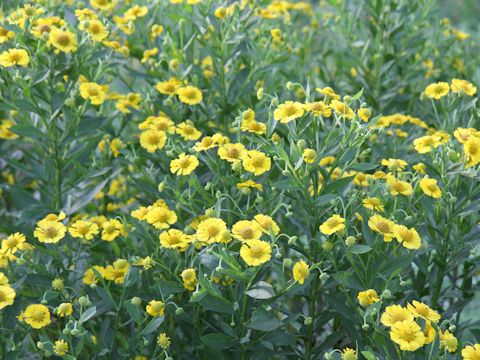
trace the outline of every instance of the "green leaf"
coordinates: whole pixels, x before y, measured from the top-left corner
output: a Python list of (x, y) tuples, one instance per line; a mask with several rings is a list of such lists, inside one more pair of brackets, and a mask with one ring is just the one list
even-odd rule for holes
[(368, 360), (376, 360), (376, 358), (374, 354), (369, 351), (362, 351), (361, 354)]
[(254, 312), (252, 317), (247, 327), (256, 330), (267, 332), (272, 331), (278, 328), (283, 325), (283, 322), (273, 315), (269, 313), (262, 309), (259, 309)]
[(161, 317), (156, 317), (152, 319), (149, 323), (144, 329), (141, 334), (143, 336), (150, 334), (156, 331), (164, 321), (165, 317), (163, 316), (159, 316)]
[(88, 309), (84, 312), (83, 313), (80, 318), (79, 321), (81, 323), (85, 322), (91, 318), (96, 314), (97, 310), (96, 306), (94, 306)]
[(227, 348), (233, 344), (233, 339), (229, 337), (226, 335), (219, 333), (212, 333), (202, 336), (200, 339), (201, 342), (207, 346), (213, 348), (213, 349), (222, 350)]
[(367, 253), (373, 249), (369, 246), (367, 245), (355, 244), (349, 247), (348, 246), (348, 251), (354, 254), (363, 254)]
[(268, 283), (263, 281), (259, 281), (249, 290), (245, 292), (247, 295), (255, 299), (268, 299), (276, 295), (275, 294), (273, 287)]

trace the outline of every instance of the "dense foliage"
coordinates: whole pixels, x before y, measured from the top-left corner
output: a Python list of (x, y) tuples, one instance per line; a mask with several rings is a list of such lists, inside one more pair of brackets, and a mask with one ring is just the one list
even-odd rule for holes
[(368, 359), (480, 359), (480, 318), (478, 307), (480, 256), (480, 124), (477, 91), (479, 46), (474, 37), (435, 15), (435, 0), (289, 1), (135, 0), (41, 0), (31, 1), (11, 0), (0, 3), (0, 359), (59, 357), (70, 359)]

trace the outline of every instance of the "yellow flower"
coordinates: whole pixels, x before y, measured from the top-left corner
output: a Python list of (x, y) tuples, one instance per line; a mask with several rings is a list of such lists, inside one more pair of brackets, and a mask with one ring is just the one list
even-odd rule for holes
[(96, 273), (97, 273), (103, 278), (105, 278), (106, 269), (104, 267), (96, 265), (86, 270), (83, 276), (82, 281), (84, 284), (89, 285), (96, 284), (99, 280)]
[(467, 162), (467, 166), (470, 167), (477, 165), (480, 161), (480, 139), (474, 136), (471, 136), (465, 143), (463, 148), (464, 152)]
[(317, 155), (316, 151), (312, 149), (306, 148), (303, 153), (303, 159), (305, 163), (310, 163), (308, 164), (314, 163)]
[(141, 60), (141, 63), (145, 63), (152, 57), (158, 54), (158, 48), (154, 48), (152, 49), (148, 49), (143, 52), (143, 56)]
[(81, 95), (83, 99), (89, 99), (93, 105), (100, 105), (105, 101), (106, 97), (106, 95), (102, 86), (96, 83), (92, 82), (85, 82), (80, 85), (79, 90), (80, 88), (80, 95)]
[(92, 222), (88, 221), (81, 220), (77, 220), (72, 224), (69, 227), (68, 231), (72, 237), (79, 238), (87, 240), (91, 240), (94, 236), (98, 234), (99, 230), (98, 225)]
[(113, 264), (106, 267), (104, 272), (104, 276), (106, 280), (110, 280), (115, 282), (117, 284), (122, 284), (124, 281), (125, 277), (128, 272), (130, 268), (130, 266), (127, 260), (121, 259), (117, 259)]
[(4, 28), (0, 26), (0, 43), (5, 43), (9, 41), (10, 39), (14, 38), (15, 34), (15, 33)]
[(165, 305), (163, 301), (153, 300), (151, 300), (146, 307), (146, 312), (150, 315), (155, 317), (164, 315), (165, 307)]
[(364, 122), (368, 122), (371, 116), (371, 112), (370, 109), (366, 108), (361, 108), (357, 110), (357, 114)]
[(420, 163), (416, 164), (412, 167), (413, 169), (414, 170), (420, 174), (425, 175), (426, 173), (426, 165), (423, 163)]
[(48, 44), (54, 47), (57, 53), (61, 51), (65, 53), (76, 52), (77, 48), (77, 39), (75, 35), (71, 32), (67, 30), (63, 30), (56, 28), (52, 28), (49, 37)]
[(65, 340), (61, 339), (55, 341), (54, 349), (54, 353), (59, 356), (61, 356), (65, 355), (68, 351), (68, 344)]
[(368, 224), (369, 228), (376, 232), (382, 234), (385, 242), (390, 242), (393, 240), (395, 223), (394, 222), (379, 215), (374, 215), (368, 219)]
[(298, 102), (287, 101), (284, 103), (279, 105), (277, 109), (274, 112), (274, 119), (283, 123), (287, 123), (296, 119), (304, 115), (304, 109), (302, 104)]
[(331, 109), (328, 105), (321, 101), (311, 103), (307, 103), (305, 106), (308, 111), (312, 112), (315, 116), (330, 117), (331, 115)]
[(461, 353), (463, 360), (480, 360), (480, 344), (475, 344), (470, 346), (466, 346), (463, 348)]
[(407, 321), (399, 321), (392, 325), (390, 333), (390, 337), (392, 341), (399, 345), (401, 350), (406, 351), (414, 351), (418, 349), (423, 346), (425, 342), (425, 338), (423, 333), (419, 325), (413, 321), (405, 320)]
[(432, 98), (436, 100), (438, 100), (448, 94), (450, 90), (450, 85), (446, 82), (437, 82), (439, 83), (434, 83), (429, 85), (425, 88), (424, 92), (427, 97)]
[(362, 203), (364, 207), (371, 210), (380, 212), (384, 212), (384, 207), (380, 200), (378, 198), (374, 197), (372, 198), (367, 198), (362, 200)]
[(27, 307), (23, 314), (24, 321), (34, 329), (39, 329), (44, 327), (50, 324), (51, 320), (50, 319), (50, 312), (47, 306), (40, 304), (32, 304)]
[(123, 224), (118, 220), (116, 219), (111, 219), (102, 224), (102, 230), (101, 239), (108, 242), (112, 241), (117, 237), (120, 235), (125, 235), (125, 232)]
[(117, 0), (90, 0), (90, 3), (94, 9), (96, 9), (105, 11), (109, 11), (113, 9), (116, 5), (117, 4)]
[(256, 181), (251, 180), (247, 180), (247, 181), (239, 183), (236, 186), (238, 190), (246, 189), (242, 191), (250, 191), (251, 188), (258, 189), (256, 190), (263, 191), (263, 185), (255, 182)]
[(260, 135), (262, 135), (266, 133), (266, 125), (260, 122), (258, 122), (254, 120), (247, 120), (243, 119), (241, 125), (241, 130), (244, 131), (254, 133)]
[(388, 158), (390, 159), (386, 160), (388, 159), (384, 159), (381, 161), (381, 165), (383, 166), (387, 166), (390, 170), (397, 171), (401, 171), (405, 170), (405, 169), (408, 164), (407, 162), (401, 159)]
[(171, 78), (167, 81), (157, 83), (155, 87), (161, 94), (168, 95), (172, 95), (176, 94), (177, 91), (181, 85), (181, 82), (175, 78)]
[(428, 135), (415, 139), (413, 143), (415, 148), (418, 153), (422, 154), (430, 152), (434, 149), (440, 146), (441, 144), (439, 137), (434, 135)]
[(341, 360), (357, 360), (357, 355), (355, 350), (350, 348), (346, 348), (342, 350)]
[(201, 132), (196, 129), (190, 122), (191, 121), (187, 121), (182, 123), (181, 123), (177, 126), (176, 131), (176, 133), (183, 137), (186, 140), (196, 140), (201, 137)]
[(45, 243), (56, 243), (63, 239), (65, 236), (67, 229), (65, 225), (58, 221), (53, 221), (44, 219), (36, 223), (36, 229), (35, 227), (34, 235), (40, 242)]
[(217, 146), (218, 145), (215, 141), (213, 137), (209, 136), (204, 136), (201, 141), (196, 143), (193, 148), (196, 152), (200, 152), (208, 150), (213, 148)]
[(407, 309), (413, 314), (415, 318), (420, 318), (431, 321), (435, 323), (439, 321), (441, 317), (437, 312), (432, 309), (427, 305), (418, 301), (414, 300), (412, 303), (407, 305)]
[(380, 300), (377, 293), (374, 289), (367, 289), (369, 290), (362, 291), (358, 293), (357, 298), (361, 306), (366, 307)]
[(237, 222), (233, 225), (231, 233), (234, 238), (240, 241), (245, 242), (252, 240), (259, 240), (263, 232), (257, 221), (242, 220)]
[(394, 225), (394, 233), (396, 238), (405, 248), (410, 249), (419, 249), (421, 245), (421, 239), (418, 233), (415, 228), (410, 228), (410, 229), (403, 225)]
[(2, 284), (1, 286), (0, 284), (0, 309), (2, 309), (13, 304), (16, 294), (14, 290), (10, 285), (6, 284)]
[(240, 255), (247, 265), (252, 266), (257, 266), (262, 264), (270, 260), (272, 251), (271, 247), (269, 243), (261, 240), (250, 240), (243, 244), (240, 250)]
[(354, 118), (354, 112), (346, 103), (338, 101), (339, 100), (332, 100), (330, 107), (334, 109), (335, 113), (340, 116), (351, 120), (352, 119)]
[(194, 291), (198, 283), (195, 270), (193, 268), (190, 268), (183, 270), (181, 274), (182, 279), (184, 288), (189, 291)]
[(250, 150), (242, 157), (243, 167), (245, 170), (253, 173), (257, 176), (262, 174), (270, 170), (271, 166), (271, 159), (262, 152), (255, 150)]
[(451, 88), (452, 92), (457, 93), (461, 92), (462, 93), (466, 94), (468, 96), (474, 96), (477, 92), (477, 88), (474, 86), (469, 82), (465, 80), (456, 79), (452, 79)]
[(458, 343), (458, 339), (451, 333), (447, 330), (446, 331), (442, 333), (440, 330), (440, 345), (445, 348), (448, 352), (452, 353), (457, 351)]
[(170, 230), (162, 232), (159, 237), (161, 246), (165, 248), (169, 248), (176, 249), (182, 252), (186, 250), (190, 241), (190, 237), (181, 231), (176, 229), (170, 229)]
[(413, 189), (411, 184), (405, 181), (395, 179), (395, 178), (392, 177), (387, 180), (387, 184), (389, 184), (391, 189), (390, 193), (394, 196), (401, 195), (408, 196), (412, 194), (413, 193)]
[(71, 303), (61, 303), (57, 308), (56, 312), (58, 316), (63, 317), (72, 315), (73, 311), (73, 308)]
[(327, 235), (331, 235), (344, 229), (345, 229), (345, 219), (338, 215), (339, 214), (334, 214), (336, 215), (333, 215), (324, 222), (321, 224), (319, 228), (322, 234)]
[(180, 101), (187, 104), (192, 105), (196, 105), (202, 102), (203, 96), (202, 97), (202, 92), (197, 87), (191, 86), (186, 86), (176, 90), (176, 94), (178, 95)]
[(5, 254), (13, 254), (17, 252), (18, 251), (26, 250), (28, 248), (28, 244), (26, 242), (26, 236), (18, 232), (17, 233), (11, 234), (5, 239), (1, 241), (1, 252)]
[(19, 136), (12, 131), (11, 129), (16, 123), (15, 121), (8, 119), (4, 119), (0, 121), (0, 139), (9, 140), (13, 140), (18, 138)]
[(442, 194), (440, 189), (438, 185), (437, 186), (437, 181), (436, 179), (432, 179), (427, 176), (426, 175), (419, 183), (421, 188), (424, 193), (429, 196), (435, 198), (440, 198)]
[(414, 317), (412, 313), (407, 309), (399, 305), (393, 305), (386, 307), (384, 312), (381, 317), (381, 323), (385, 326), (392, 327), (396, 322), (407, 321), (413, 321)]
[(217, 17), (219, 19), (224, 19), (227, 15), (227, 9), (225, 7), (221, 6), (217, 8), (214, 13), (215, 17)]
[(227, 232), (227, 228), (226, 224), (222, 219), (216, 218), (209, 218), (200, 222), (197, 228), (196, 235), (199, 241), (205, 244), (211, 244), (217, 242), (225, 242), (225, 232)]
[(181, 153), (178, 158), (170, 162), (170, 171), (178, 176), (185, 176), (190, 174), (198, 167), (199, 163), (198, 158), (192, 155), (186, 155), (185, 153)]
[(310, 273), (308, 264), (303, 260), (299, 260), (294, 266), (292, 271), (294, 280), (300, 284), (304, 284), (305, 280), (308, 278)]
[(177, 216), (174, 211), (170, 210), (168, 207), (162, 206), (155, 206), (149, 210), (145, 218), (148, 223), (152, 225), (157, 229), (164, 229), (168, 228), (172, 225), (177, 222)]
[(103, 41), (107, 38), (109, 33), (103, 23), (96, 19), (92, 19), (87, 21), (80, 24), (80, 30), (88, 32), (93, 40), (99, 42)]
[(243, 144), (239, 143), (228, 143), (220, 146), (218, 150), (218, 154), (221, 159), (232, 163), (240, 161), (242, 159), (246, 152), (245, 146)]
[(64, 289), (64, 284), (63, 280), (59, 278), (55, 278), (52, 282), (51, 285), (54, 290), (61, 291)]
[(170, 345), (171, 342), (169, 337), (165, 334), (167, 333), (161, 333), (157, 338), (157, 344), (163, 349), (167, 349)]
[(6, 67), (10, 67), (18, 65), (19, 66), (26, 67), (29, 63), (30, 59), (29, 55), (27, 51), (23, 49), (8, 49), (0, 54), (0, 66)]
[(159, 131), (155, 129), (151, 128), (141, 133), (140, 138), (140, 145), (144, 148), (149, 152), (152, 153), (159, 149), (161, 149), (165, 146), (166, 142), (166, 135), (165, 131)]
[(254, 216), (254, 220), (259, 224), (263, 232), (268, 235), (270, 234), (270, 231), (272, 231), (274, 235), (278, 235), (280, 231), (279, 227), (275, 221), (269, 216), (261, 214), (258, 214)]
[(340, 99), (340, 96), (334, 92), (334, 90), (330, 87), (326, 87), (324, 88), (315, 88), (315, 91), (321, 94), (326, 96), (326, 97), (331, 99), (336, 100)]

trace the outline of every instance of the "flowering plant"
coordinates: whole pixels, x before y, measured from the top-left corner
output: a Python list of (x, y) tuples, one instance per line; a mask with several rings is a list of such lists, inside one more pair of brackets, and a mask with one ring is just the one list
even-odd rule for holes
[(468, 34), (432, 14), (433, 1), (323, 1), (319, 2), (175, 0), (163, 1), (91, 0), (87, 3), (72, 1), (6, 1), (0, 16), (0, 240), (0, 358), (49, 357), (115, 359), (185, 359), (213, 357), (247, 359), (480, 359), (480, 319), (475, 309), (479, 269), (480, 131), (476, 75), (478, 46)]

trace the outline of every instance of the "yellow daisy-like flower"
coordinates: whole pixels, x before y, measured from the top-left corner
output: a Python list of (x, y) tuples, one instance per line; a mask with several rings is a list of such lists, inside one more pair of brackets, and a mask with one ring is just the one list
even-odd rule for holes
[(154, 317), (161, 316), (163, 316), (165, 311), (165, 305), (163, 301), (155, 300), (151, 300), (146, 307), (146, 312), (150, 315)]
[(175, 229), (170, 229), (170, 230), (162, 232), (159, 237), (161, 246), (165, 248), (169, 248), (176, 249), (182, 252), (186, 250), (190, 241), (190, 237), (182, 231)]
[(146, 221), (157, 229), (164, 229), (168, 228), (172, 225), (177, 222), (177, 216), (174, 211), (170, 210), (168, 207), (162, 206), (155, 206), (150, 209), (145, 217)]
[(170, 162), (170, 171), (178, 176), (185, 176), (190, 174), (198, 167), (199, 163), (198, 158), (192, 155), (186, 155), (185, 153), (181, 153), (178, 158)]
[(362, 203), (364, 207), (371, 210), (380, 212), (384, 212), (384, 207), (380, 199), (379, 199), (375, 197), (371, 198), (367, 198), (362, 200)]
[(339, 100), (340, 98), (341, 97), (337, 94), (335, 92), (331, 87), (326, 87), (324, 88), (315, 88), (315, 91), (321, 94), (326, 96), (328, 98), (335, 100)]
[(319, 228), (322, 234), (327, 235), (331, 235), (337, 232), (339, 232), (345, 229), (345, 219), (338, 215), (338, 214), (334, 214), (336, 215), (333, 215), (324, 222), (321, 224)]
[(198, 283), (195, 270), (193, 268), (189, 268), (184, 270), (183, 270), (180, 276), (182, 277), (183, 285), (186, 290), (190, 291), (194, 291)]
[(425, 338), (423, 333), (419, 325), (413, 321), (399, 321), (392, 325), (390, 333), (390, 337), (392, 341), (399, 345), (401, 350), (406, 351), (414, 351), (418, 349), (423, 346), (425, 342)]
[(480, 360), (480, 344), (475, 344), (473, 345), (466, 346), (462, 349), (461, 353), (463, 360)]
[(6, 67), (19, 66), (26, 67), (29, 63), (30, 59), (29, 55), (27, 51), (23, 49), (8, 49), (0, 54), (0, 66)]
[(364, 122), (368, 122), (371, 116), (371, 110), (367, 108), (361, 108), (357, 110), (357, 114)]
[(106, 267), (104, 273), (104, 278), (107, 280), (113, 281), (117, 284), (122, 284), (130, 268), (130, 265), (127, 260), (123, 259), (117, 259), (113, 264)]
[(236, 186), (238, 190), (246, 189), (242, 191), (246, 191), (250, 192), (250, 189), (256, 189), (260, 191), (263, 191), (263, 185), (255, 182), (256, 181), (251, 180), (247, 180), (247, 181), (239, 183)]
[(255, 150), (250, 150), (242, 157), (243, 167), (245, 170), (253, 173), (257, 176), (262, 174), (270, 170), (271, 166), (271, 159), (262, 152)]
[(357, 360), (357, 354), (355, 350), (351, 348), (346, 348), (342, 350), (341, 360)]
[(109, 11), (113, 9), (117, 4), (117, 0), (90, 0), (90, 3), (94, 9), (106, 11)]
[(94, 41), (100, 42), (104, 40), (108, 37), (109, 33), (104, 24), (100, 21), (96, 19), (92, 19), (81, 23), (79, 28), (83, 31), (85, 31), (89, 33), (91, 37)]
[(270, 260), (272, 251), (271, 247), (269, 243), (261, 240), (250, 240), (242, 245), (240, 251), (240, 255), (247, 265), (252, 266), (258, 266)]
[(0, 26), (0, 43), (5, 43), (9, 41), (10, 39), (14, 38), (15, 34), (13, 31), (10, 31)]
[(450, 89), (449, 83), (445, 82), (437, 82), (439, 83), (434, 83), (429, 85), (425, 88), (424, 92), (426, 96), (433, 99), (438, 100), (445, 96), (449, 93)]
[(68, 344), (65, 340), (61, 339), (55, 341), (54, 349), (54, 353), (59, 356), (61, 356), (65, 355), (68, 351)]
[(272, 231), (275, 236), (279, 234), (280, 230), (278, 224), (269, 216), (261, 214), (258, 214), (254, 216), (254, 220), (260, 225), (261, 229), (264, 233), (268, 235)]
[(394, 222), (379, 215), (374, 215), (368, 219), (368, 224), (369, 228), (376, 232), (380, 233), (384, 238), (384, 242), (389, 242), (393, 241), (395, 224)]
[(97, 283), (99, 279), (98, 278), (97, 273), (103, 278), (105, 278), (106, 270), (105, 268), (101, 266), (96, 265), (86, 270), (83, 276), (82, 281), (84, 284), (89, 285), (95, 284)]
[(253, 120), (249, 121), (244, 119), (241, 124), (241, 129), (242, 131), (254, 133), (258, 135), (262, 135), (266, 133), (266, 125), (260, 122)]
[(303, 159), (305, 163), (310, 163), (308, 164), (314, 163), (317, 156), (317, 154), (315, 150), (308, 148), (306, 148), (303, 152)]
[(58, 221), (48, 220), (46, 218), (36, 223), (36, 229), (35, 227), (34, 235), (40, 242), (45, 243), (56, 243), (63, 239), (65, 236), (67, 229), (65, 225)]
[(226, 224), (222, 219), (216, 218), (209, 218), (204, 220), (199, 223), (197, 228), (196, 235), (199, 241), (205, 244), (211, 244), (217, 242), (221, 243), (226, 242), (225, 233), (228, 232)]
[(427, 135), (422, 137), (415, 139), (413, 143), (416, 151), (421, 154), (427, 153), (440, 146), (441, 144), (439, 137), (438, 137), (434, 135)]
[(191, 123), (191, 122), (187, 120), (188, 121), (178, 124), (178, 125), (176, 129), (176, 133), (180, 135), (185, 140), (196, 140), (201, 137), (201, 132), (196, 129)]
[(392, 327), (396, 322), (407, 321), (413, 321), (414, 317), (412, 313), (407, 309), (399, 305), (392, 305), (387, 307), (386, 307), (381, 317), (381, 323), (385, 326)]
[(283, 123), (287, 123), (296, 119), (303, 116), (304, 112), (304, 108), (302, 104), (298, 102), (288, 101), (284, 103), (279, 105), (274, 112), (274, 119)]
[(384, 159), (381, 161), (381, 165), (383, 166), (387, 166), (390, 170), (397, 171), (401, 171), (405, 170), (405, 169), (408, 164), (407, 162), (401, 159), (398, 159), (390, 158), (388, 159)]
[(220, 159), (225, 160), (231, 163), (234, 163), (240, 161), (246, 153), (246, 150), (244, 145), (240, 143), (228, 143), (220, 146), (218, 150), (218, 154), (220, 158)]
[(452, 92), (455, 93), (463, 93), (468, 96), (474, 96), (477, 92), (477, 87), (473, 86), (473, 84), (465, 80), (456, 79), (452, 79), (451, 88)]
[(72, 315), (73, 311), (73, 307), (71, 303), (61, 303), (57, 308), (56, 313), (58, 316), (63, 317)]
[(367, 289), (369, 290), (362, 291), (358, 293), (357, 298), (361, 306), (366, 307), (380, 300), (377, 293), (374, 289)]
[(390, 187), (390, 193), (394, 196), (400, 195), (407, 196), (411, 195), (413, 192), (413, 188), (411, 184), (405, 181), (399, 180), (392, 177), (391, 177), (387, 179), (387, 183)]
[(304, 284), (305, 280), (309, 277), (310, 272), (308, 264), (303, 260), (299, 260), (294, 266), (292, 270), (294, 280), (300, 284)]
[(6, 284), (2, 284), (1, 286), (0, 284), (0, 309), (2, 309), (13, 304), (16, 296), (16, 294), (14, 290), (10, 285)]
[(345, 103), (337, 100), (332, 100), (330, 107), (334, 110), (336, 114), (344, 118), (351, 120), (353, 119), (355, 114), (353, 110)]
[(77, 51), (77, 39), (75, 34), (67, 30), (63, 30), (56, 28), (52, 28), (49, 37), (48, 44), (56, 49), (56, 53), (61, 52), (68, 53)]
[(420, 180), (419, 184), (423, 192), (427, 195), (434, 198), (440, 198), (442, 194), (441, 190), (437, 184), (437, 180), (435, 179), (430, 178), (427, 176)]
[(405, 248), (410, 249), (419, 249), (421, 245), (421, 239), (418, 233), (415, 228), (410, 228), (410, 229), (403, 225), (394, 225), (394, 234), (396, 238)]
[(241, 220), (233, 225), (231, 233), (234, 238), (240, 241), (245, 242), (252, 240), (259, 240), (263, 232), (258, 222), (254, 221), (246, 220)]
[(202, 92), (197, 87), (191, 86), (184, 86), (186, 87), (177, 88), (176, 93), (178, 96), (180, 101), (186, 104), (191, 105), (196, 105), (202, 102), (203, 98)]
[(316, 101), (318, 102), (309, 103), (305, 105), (306, 109), (311, 112), (316, 116), (329, 117), (331, 116), (331, 109), (328, 105), (321, 101)]
[(90, 100), (93, 105), (100, 105), (104, 102), (106, 98), (106, 94), (103, 87), (97, 83), (91, 82), (84, 82), (79, 86), (80, 94), (83, 99)]
[(439, 321), (441, 317), (437, 312), (432, 309), (427, 305), (418, 301), (414, 300), (412, 303), (407, 305), (407, 309), (413, 314), (415, 318), (423, 318), (423, 319), (431, 321), (435, 323)]
[(125, 235), (125, 230), (123, 225), (119, 220), (115, 219), (111, 219), (102, 224), (102, 228), (101, 239), (108, 242), (112, 241), (116, 238), (121, 235)]
[(35, 329), (39, 329), (45, 327), (51, 323), (50, 316), (50, 312), (47, 306), (40, 304), (32, 304), (27, 307), (23, 314), (23, 318), (26, 323)]
[(426, 173), (426, 165), (423, 163), (420, 163), (416, 164), (412, 167), (413, 169), (414, 170), (420, 174), (425, 175)]
[(170, 338), (165, 334), (167, 333), (161, 333), (157, 338), (157, 343), (162, 349), (166, 349), (170, 346), (171, 342)]
[(26, 236), (18, 232), (17, 233), (11, 234), (5, 239), (1, 241), (1, 252), (5, 254), (13, 254), (17, 252), (17, 251), (21, 251), (26, 249), (28, 248), (28, 244), (26, 242)]
[(453, 353), (457, 351), (458, 343), (458, 339), (451, 333), (447, 330), (446, 331), (442, 333), (440, 330), (440, 343), (441, 347), (444, 347), (448, 352)]
[(476, 136), (471, 136), (465, 143), (463, 148), (466, 160), (467, 160), (467, 166), (470, 167), (477, 165), (480, 161), (480, 138), (474, 137)]
[(89, 240), (93, 239), (93, 237), (99, 233), (99, 229), (98, 225), (92, 222), (83, 220), (78, 220), (70, 225), (68, 230), (71, 236), (77, 238), (86, 239), (84, 240)]
[(149, 152), (152, 153), (159, 149), (161, 149), (165, 146), (167, 137), (165, 131), (159, 131), (155, 129), (151, 128), (141, 133), (140, 138), (140, 145)]
[(171, 78), (167, 81), (157, 83), (155, 87), (161, 94), (168, 95), (174, 95), (180, 87), (181, 83), (178, 79), (174, 78)]

